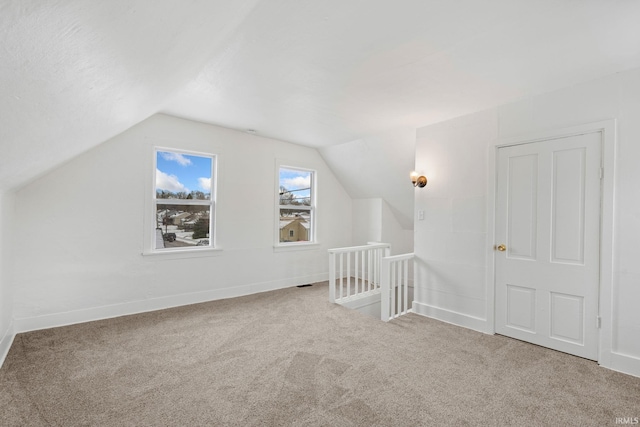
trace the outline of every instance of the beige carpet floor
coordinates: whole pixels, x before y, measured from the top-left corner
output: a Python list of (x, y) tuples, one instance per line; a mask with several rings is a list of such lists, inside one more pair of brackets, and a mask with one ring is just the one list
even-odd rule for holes
[(0, 372), (0, 426), (81, 425), (114, 426), (202, 426), (206, 425), (255, 426), (401, 426), (486, 425), (507, 426), (615, 426), (617, 417), (640, 417), (640, 379), (601, 368), (596, 363), (500, 336), (491, 336), (411, 314), (387, 324), (328, 302), (327, 284), (290, 289), (18, 335)]

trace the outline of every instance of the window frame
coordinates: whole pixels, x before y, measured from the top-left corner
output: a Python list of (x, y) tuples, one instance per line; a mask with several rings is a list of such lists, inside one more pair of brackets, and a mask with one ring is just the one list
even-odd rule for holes
[[(220, 250), (216, 244), (217, 232), (216, 234), (217, 188), (218, 155), (214, 153), (209, 153), (159, 146), (153, 146), (153, 160), (152, 165), (149, 209), (147, 209), (147, 214), (152, 223), (145, 225), (145, 231), (149, 236), (145, 239), (147, 243), (144, 253), (145, 255), (182, 254), (189, 256)], [(159, 152), (167, 152), (192, 156), (203, 157), (211, 159), (211, 169), (210, 173), (211, 180), (210, 195), (209, 199), (161, 199), (157, 198), (156, 187), (158, 160)], [(205, 246), (191, 246), (156, 249), (157, 211), (158, 205), (170, 205), (183, 206), (188, 205), (209, 207), (209, 245)]]
[[(275, 216), (274, 249), (289, 249), (314, 247), (318, 245), (316, 233), (317, 227), (317, 170), (313, 168), (302, 166), (291, 166), (297, 162), (285, 161), (276, 161), (275, 175)], [(311, 174), (310, 191), (310, 206), (304, 205), (294, 206), (293, 209), (307, 210), (310, 212), (309, 240), (296, 242), (280, 242), (280, 209), (291, 209), (293, 205), (280, 205), (280, 169), (285, 169), (303, 172), (308, 172)]]

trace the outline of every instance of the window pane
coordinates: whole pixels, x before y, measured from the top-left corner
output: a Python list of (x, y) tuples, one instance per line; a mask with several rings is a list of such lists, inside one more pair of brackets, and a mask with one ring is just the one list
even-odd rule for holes
[(310, 241), (311, 237), (311, 213), (309, 210), (299, 209), (280, 209), (279, 228), (279, 242), (291, 242)]
[(156, 161), (156, 198), (161, 199), (192, 199), (209, 200), (211, 197), (211, 185), (212, 165), (213, 159), (210, 157), (191, 155), (167, 151), (158, 151)]
[(303, 171), (284, 168), (280, 168), (279, 175), (280, 205), (300, 205), (311, 206), (311, 171)]
[(166, 205), (158, 203), (156, 210), (156, 236), (155, 249), (201, 246), (210, 247), (210, 205)]

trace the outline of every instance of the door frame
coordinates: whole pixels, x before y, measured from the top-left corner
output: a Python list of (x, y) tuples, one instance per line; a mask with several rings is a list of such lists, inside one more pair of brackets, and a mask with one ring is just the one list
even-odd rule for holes
[(614, 322), (612, 306), (613, 300), (613, 273), (614, 195), (616, 132), (616, 119), (610, 119), (571, 127), (542, 131), (514, 137), (498, 139), (488, 147), (487, 160), (487, 237), (486, 278), (487, 288), (486, 301), (487, 333), (495, 334), (495, 264), (496, 226), (495, 221), (497, 185), (497, 158), (499, 148), (536, 142), (589, 133), (602, 133), (601, 160), (604, 171), (601, 183), (600, 248), (600, 267), (598, 312), (601, 322), (598, 337), (598, 364), (611, 368), (614, 344), (613, 339)]

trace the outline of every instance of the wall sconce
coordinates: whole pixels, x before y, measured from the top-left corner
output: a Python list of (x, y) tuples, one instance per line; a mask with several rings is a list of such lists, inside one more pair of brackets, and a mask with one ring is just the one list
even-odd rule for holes
[(424, 176), (418, 176), (418, 173), (414, 171), (410, 174), (411, 180), (412, 183), (414, 187), (418, 187), (422, 188), (426, 186), (427, 184), (427, 178)]

